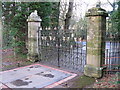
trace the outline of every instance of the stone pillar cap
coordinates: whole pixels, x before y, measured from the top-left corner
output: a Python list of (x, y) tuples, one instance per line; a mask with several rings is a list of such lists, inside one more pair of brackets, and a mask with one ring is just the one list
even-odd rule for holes
[(90, 16), (103, 16), (107, 17), (108, 15), (109, 14), (105, 11), (107, 10), (105, 10), (100, 7), (100, 3), (98, 3), (95, 5), (97, 6), (90, 9), (87, 10), (89, 11), (87, 11), (85, 16), (87, 17)]
[(31, 16), (28, 16), (27, 22), (38, 22), (42, 21), (40, 17), (39, 15), (38, 17), (37, 10), (36, 10), (29, 15)]

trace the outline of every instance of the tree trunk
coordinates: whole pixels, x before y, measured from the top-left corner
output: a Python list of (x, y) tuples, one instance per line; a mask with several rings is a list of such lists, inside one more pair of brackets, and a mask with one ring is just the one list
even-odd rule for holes
[(65, 22), (64, 29), (68, 29), (70, 25), (70, 20), (72, 15), (73, 7), (73, 2), (69, 2), (68, 12), (66, 13), (66, 17)]

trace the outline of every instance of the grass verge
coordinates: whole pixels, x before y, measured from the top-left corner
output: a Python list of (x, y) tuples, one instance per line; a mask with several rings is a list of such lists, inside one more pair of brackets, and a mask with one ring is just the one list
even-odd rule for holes
[(95, 79), (90, 77), (88, 77), (84, 75), (82, 76), (81, 76), (76, 80), (74, 84), (74, 88), (85, 88), (85, 87), (90, 85), (94, 83), (95, 81)]

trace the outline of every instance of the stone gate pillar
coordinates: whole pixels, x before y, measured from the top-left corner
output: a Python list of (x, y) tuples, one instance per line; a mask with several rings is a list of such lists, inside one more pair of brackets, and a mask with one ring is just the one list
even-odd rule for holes
[(38, 28), (39, 28), (41, 23), (39, 22), (41, 22), (41, 18), (37, 15), (37, 11), (35, 9), (35, 11), (31, 13), (27, 20), (28, 24), (28, 47), (27, 45), (28, 51), (28, 58), (27, 56), (28, 60), (33, 61), (38, 60), (38, 53), (39, 55), (38, 48)]
[(101, 64), (103, 63), (105, 50), (105, 39), (104, 39), (106, 31), (106, 18), (108, 15), (105, 10), (100, 7), (100, 5), (96, 5), (96, 7), (94, 7), (88, 10), (87, 14), (86, 12), (86, 16), (88, 19), (88, 23), (87, 38), (87, 59), (86, 64), (84, 68), (84, 74), (88, 76), (97, 78), (101, 77), (102, 73), (102, 71), (101, 73), (102, 69)]

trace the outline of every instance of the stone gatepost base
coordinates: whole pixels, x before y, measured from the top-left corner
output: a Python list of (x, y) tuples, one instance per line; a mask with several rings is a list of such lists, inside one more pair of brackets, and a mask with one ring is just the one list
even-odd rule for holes
[(38, 60), (39, 60), (38, 55), (39, 54), (36, 53), (32, 54), (27, 54), (28, 57), (27, 58), (29, 61), (34, 62)]
[(101, 67), (97, 67), (92, 65), (85, 65), (84, 70), (84, 74), (87, 76), (91, 77), (98, 78), (102, 77), (102, 68)]

